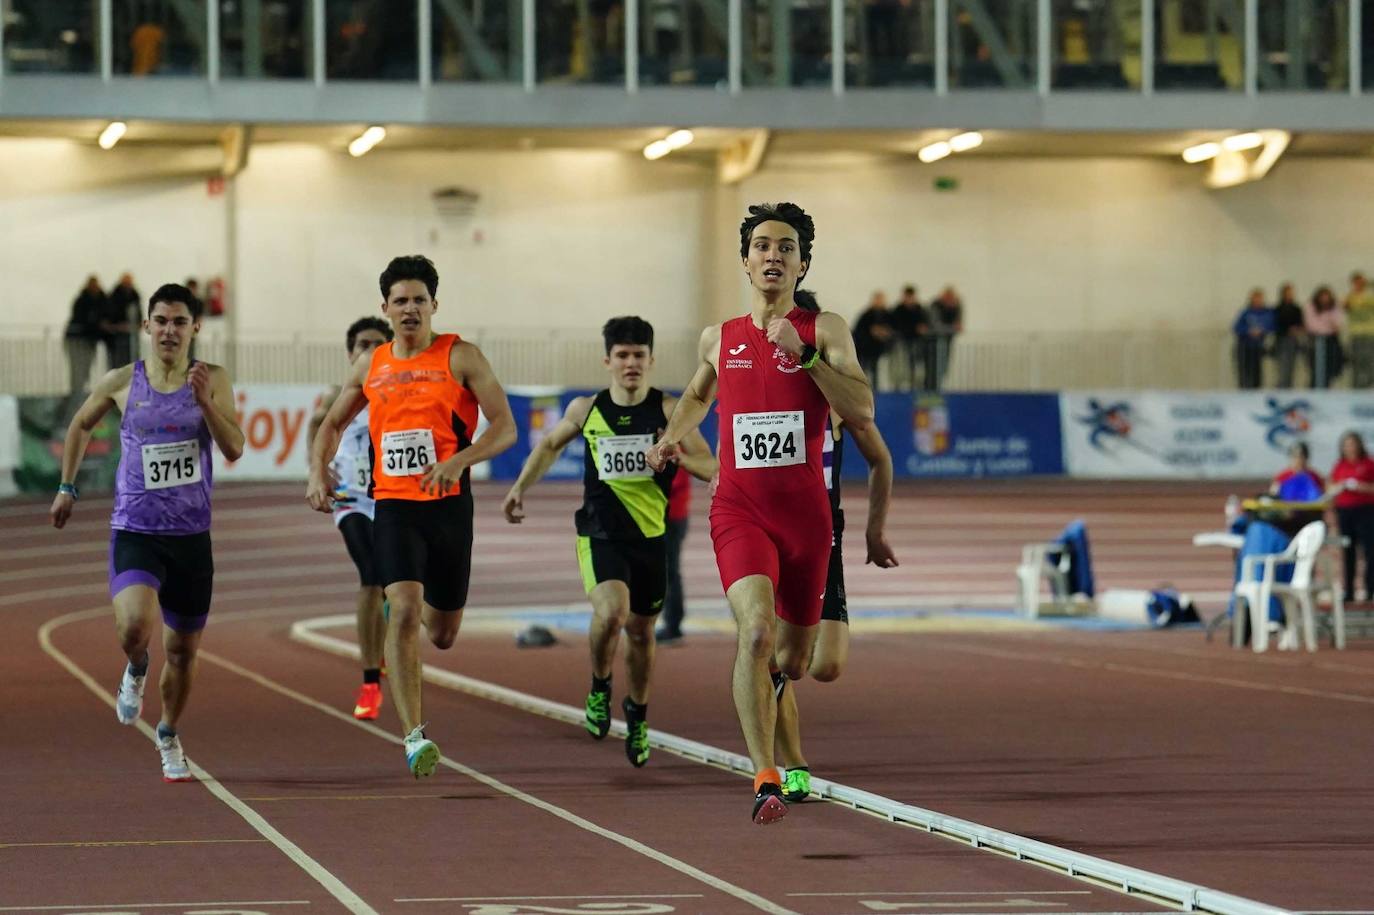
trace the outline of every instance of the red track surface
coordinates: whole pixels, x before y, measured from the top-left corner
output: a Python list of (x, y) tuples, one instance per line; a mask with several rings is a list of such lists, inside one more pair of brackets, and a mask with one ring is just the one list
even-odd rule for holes
[[(644, 771), (629, 767), (617, 742), (594, 743), (576, 728), (427, 685), (426, 715), (445, 756), (468, 768), (416, 783), (406, 775), (389, 704), (374, 731), (327, 713), (350, 705), (355, 665), (288, 640), (291, 620), (348, 611), (355, 578), (329, 521), (305, 510), (298, 486), (226, 488), (217, 498), (215, 602), (197, 689), (181, 731), (190, 757), (345, 888), (333, 893), (204, 786), (162, 785), (152, 746), (38, 644), (39, 627), (70, 611), (95, 612), (51, 627), (52, 647), (110, 692), (122, 665), (104, 606), (107, 504), (86, 500), (68, 531), (44, 529), (45, 502), (0, 506), (0, 600), (9, 675), (0, 766), (8, 800), (0, 824), (0, 908), (54, 906), (73, 912), (342, 912), (349, 891), (377, 912), (608, 913), (796, 911), (805, 913), (1149, 911), (1145, 902), (825, 803), (806, 804), (766, 831), (748, 824), (749, 790), (745, 779), (658, 751)], [(1103, 633), (1065, 630), (867, 633), (857, 623), (850, 670), (838, 685), (800, 685), (811, 766), (823, 776), (903, 801), (1266, 902), (1314, 912), (1374, 909), (1374, 841), (1369, 837), (1374, 655), (1356, 640), (1349, 651), (1257, 656), (1204, 642), (1200, 631)], [(1170, 492), (1151, 486), (985, 484), (902, 489), (891, 530), (903, 568), (878, 572), (851, 553), (850, 592), (857, 605), (1007, 604), (1020, 543), (1048, 536), (1072, 516), (1088, 519), (1100, 580), (1109, 587), (1150, 586), (1165, 578), (1194, 591), (1226, 587), (1225, 556), (1188, 547), (1190, 533), (1215, 527), (1223, 486)], [(571, 546), (571, 488), (550, 486), (526, 503), (532, 519), (519, 530), (500, 521), (496, 486), (481, 488), (472, 606), (576, 604), (581, 600)], [(741, 752), (729, 691), (730, 638), (697, 630), (682, 649), (662, 650), (650, 722), (658, 729)], [(520, 651), (499, 634), (475, 625), (450, 653), (428, 652), (427, 662), (562, 702), (580, 704), (588, 673), (578, 637), (547, 651)], [(701, 518), (687, 553), (689, 596), (710, 601), (720, 595)]]

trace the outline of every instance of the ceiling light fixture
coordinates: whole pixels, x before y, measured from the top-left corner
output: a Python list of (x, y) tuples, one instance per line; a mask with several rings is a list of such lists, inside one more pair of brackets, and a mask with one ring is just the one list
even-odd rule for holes
[(672, 148), (666, 140), (657, 140), (648, 144), (643, 151), (645, 158), (651, 161), (662, 158), (672, 152)]
[(1259, 132), (1247, 132), (1228, 137), (1223, 140), (1221, 145), (1226, 151), (1236, 152), (1256, 148), (1264, 145), (1265, 139)]
[(361, 157), (370, 151), (386, 137), (386, 131), (384, 127), (375, 125), (369, 127), (349, 144), (348, 149), (349, 154), (354, 157)]
[(679, 129), (668, 135), (664, 140), (671, 150), (675, 151), (688, 145), (694, 141), (695, 137), (693, 132), (688, 129)]
[(961, 153), (976, 148), (982, 144), (984, 139), (981, 133), (974, 131), (969, 131), (957, 135), (949, 139), (948, 143), (951, 150), (956, 153)]
[(1221, 151), (1220, 145), (1214, 142), (1206, 142), (1185, 149), (1181, 154), (1184, 161), (1191, 164), (1206, 161), (1216, 157)]
[(924, 163), (931, 163), (949, 156), (953, 150), (949, 142), (941, 141), (922, 147), (917, 154), (919, 160)]
[(124, 122), (116, 121), (110, 123), (101, 133), (98, 138), (98, 144), (102, 149), (107, 150), (112, 149), (126, 133), (128, 125)]

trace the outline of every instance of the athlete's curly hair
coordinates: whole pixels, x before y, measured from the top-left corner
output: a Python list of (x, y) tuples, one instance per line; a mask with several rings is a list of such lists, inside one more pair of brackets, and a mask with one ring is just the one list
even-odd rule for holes
[(607, 356), (616, 344), (631, 345), (645, 345), (652, 352), (654, 340), (653, 326), (647, 321), (637, 316), (622, 316), (609, 319), (602, 328), (602, 334)]
[(817, 299), (813, 291), (797, 288), (793, 295), (793, 300), (796, 306), (806, 311), (817, 312), (821, 310)]
[(394, 339), (394, 331), (388, 322), (373, 316), (367, 316), (357, 320), (348, 328), (346, 338), (346, 350), (351, 353), (358, 336), (362, 332), (366, 330), (374, 330), (383, 334), (385, 340), (390, 341)]
[(389, 297), (390, 289), (397, 281), (416, 280), (423, 282), (431, 298), (436, 297), (439, 280), (436, 267), (430, 259), (422, 255), (411, 255), (394, 257), (379, 278), (380, 291), (384, 300)]
[(814, 220), (799, 206), (788, 201), (775, 204), (760, 204), (752, 205), (747, 209), (750, 215), (743, 220), (740, 227), (741, 257), (747, 259), (752, 233), (757, 226), (766, 221), (778, 221), (786, 223), (797, 232), (800, 246), (800, 259), (809, 265), (815, 233)]

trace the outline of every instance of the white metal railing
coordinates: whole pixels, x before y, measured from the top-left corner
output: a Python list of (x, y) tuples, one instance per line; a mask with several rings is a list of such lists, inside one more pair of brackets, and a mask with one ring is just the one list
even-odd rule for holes
[[(1133, 332), (1012, 334), (1008, 333), (967, 333), (954, 339), (943, 388), (956, 391), (993, 391), (1119, 389), (1202, 390), (1230, 389), (1236, 387), (1231, 333), (1220, 330), (1202, 333)], [(504, 384), (592, 388), (605, 384), (600, 337), (584, 328), (554, 328), (535, 335), (519, 329), (487, 328), (464, 334), (481, 347)], [(197, 356), (208, 361), (232, 366), (236, 383), (337, 383), (347, 368), (342, 346), (335, 338), (249, 339), (232, 348), (218, 328), (208, 328), (198, 341)], [(68, 373), (62, 334), (59, 329), (0, 326), (0, 394), (51, 395), (67, 393)], [(662, 387), (681, 388), (695, 371), (697, 333), (662, 333), (656, 341), (655, 381)], [(904, 389), (907, 385), (904, 356), (899, 350), (886, 356), (879, 367), (880, 390)], [(95, 372), (103, 371), (104, 350), (97, 355)], [(1299, 385), (1306, 382), (1306, 368), (1299, 364)], [(1273, 381), (1273, 365), (1265, 364), (1266, 380)]]

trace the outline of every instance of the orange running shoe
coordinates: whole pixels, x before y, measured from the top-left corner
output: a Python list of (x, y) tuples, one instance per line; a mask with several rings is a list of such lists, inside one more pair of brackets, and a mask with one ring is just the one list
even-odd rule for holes
[(353, 716), (358, 720), (375, 720), (378, 716), (383, 703), (383, 696), (379, 684), (373, 683), (364, 683), (358, 690)]

